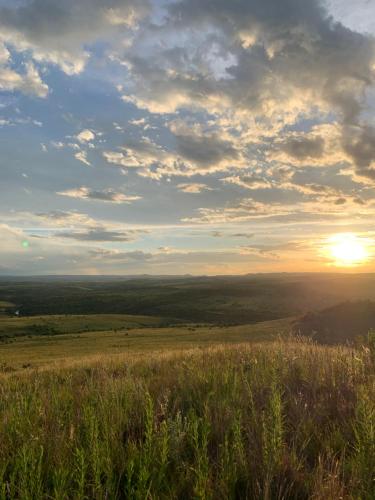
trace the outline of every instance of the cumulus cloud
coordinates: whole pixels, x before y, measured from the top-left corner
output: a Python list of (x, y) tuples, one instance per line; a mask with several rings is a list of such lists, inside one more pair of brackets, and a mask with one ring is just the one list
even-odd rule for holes
[(140, 196), (132, 195), (127, 195), (123, 193), (116, 191), (112, 189), (98, 190), (91, 189), (83, 186), (83, 187), (62, 191), (58, 192), (57, 194), (73, 198), (106, 202), (117, 203), (130, 203), (138, 200), (142, 198)]
[(347, 126), (344, 128), (343, 141), (343, 148), (347, 155), (352, 159), (356, 166), (356, 173), (359, 177), (373, 181), (375, 184), (375, 128), (369, 125), (355, 124), (357, 125)]
[[(174, 30), (181, 43), (170, 43), (173, 38), (167, 37), (163, 45), (151, 47), (151, 58), (141, 57), (138, 50), (126, 57), (126, 62), (135, 79), (137, 91), (132, 98), (140, 105), (148, 106), (151, 111), (173, 111), (182, 107), (195, 106), (208, 107), (214, 110), (228, 106), (237, 107), (238, 111), (246, 110), (266, 116), (277, 112), (289, 111), (293, 106), (305, 109), (308, 105), (334, 105), (347, 117), (353, 114), (362, 90), (372, 80), (373, 42), (368, 38), (332, 22), (318, 0), (287, 0), (281, 9), (278, 0), (239, 1), (234, 5), (223, 0), (211, 0), (202, 4), (196, 0), (185, 0), (170, 4), (166, 21), (159, 31), (146, 34), (155, 41), (158, 35), (162, 37)], [(227, 55), (228, 65), (220, 79), (212, 69), (212, 61), (206, 57), (207, 51), (219, 47), (219, 55)], [(190, 32), (195, 34), (187, 41)]]
[(149, 167), (155, 164), (168, 164), (173, 163), (174, 158), (164, 149), (149, 138), (147, 137), (143, 137), (138, 141), (128, 141), (127, 145), (121, 148), (121, 151), (116, 152), (112, 151), (105, 151), (103, 154), (104, 158), (110, 163), (116, 164), (128, 168), (144, 168)]
[(92, 141), (95, 139), (95, 133), (91, 130), (87, 129), (83, 129), (76, 137), (79, 142), (84, 144)]
[(290, 138), (285, 141), (281, 149), (288, 155), (298, 160), (300, 159), (304, 160), (307, 158), (318, 159), (323, 157), (324, 149), (324, 139), (319, 136), (315, 138), (304, 137), (294, 138)]
[(170, 128), (174, 136), (176, 143), (176, 150), (178, 155), (187, 161), (201, 169), (224, 167), (231, 164), (236, 165), (241, 153), (236, 148), (233, 143), (228, 140), (221, 138), (219, 134), (215, 133), (204, 133), (202, 129), (195, 130), (189, 127), (183, 122), (172, 122)]
[(316, 124), (307, 132), (288, 132), (283, 134), (274, 141), (273, 147), (268, 151), (267, 157), (270, 161), (275, 160), (290, 166), (300, 167), (305, 166), (327, 167), (336, 165), (342, 163), (350, 163), (350, 159), (343, 147), (342, 141), (343, 137), (343, 128), (337, 123)]
[(91, 166), (91, 164), (87, 157), (87, 152), (85, 151), (79, 151), (74, 154), (75, 158), (83, 163), (88, 166)]
[(5, 91), (19, 91), (29, 95), (44, 98), (48, 95), (49, 90), (47, 84), (43, 83), (36, 67), (30, 62), (26, 63), (25, 70), (22, 74), (14, 70), (9, 66), (5, 65), (1, 65), (1, 59), (0, 61), (0, 90)]
[[(278, 144), (278, 156), (295, 164), (318, 163), (322, 166), (330, 165), (333, 161), (348, 160), (346, 141), (346, 126), (355, 126), (362, 129), (362, 143), (368, 136), (368, 130), (360, 119), (367, 90), (374, 82), (374, 40), (369, 36), (355, 32), (334, 21), (319, 0), (285, 0), (281, 9), (279, 0), (240, 0), (234, 4), (223, 0), (210, 0), (202, 4), (196, 0), (183, 0), (168, 5), (165, 20), (157, 29), (142, 34), (122, 58), (131, 75), (135, 92), (123, 94), (123, 98), (153, 113), (173, 113), (181, 109), (192, 111), (203, 110), (232, 121), (232, 127), (238, 129), (239, 124), (248, 123), (247, 138), (262, 142), (263, 138), (283, 131), (283, 127), (297, 123), (304, 117), (325, 116), (328, 124), (335, 115), (339, 141), (345, 144), (332, 149), (332, 142), (316, 132), (309, 135), (304, 132), (286, 135)], [(175, 134), (177, 154), (203, 168), (216, 162), (217, 170), (238, 158), (238, 150), (215, 134), (202, 138), (188, 132)], [(348, 155), (363, 176), (372, 179), (372, 168), (361, 166), (356, 155)]]
[[(327, 223), (373, 220), (375, 175), (375, 127), (372, 113), (375, 72), (375, 38), (337, 22), (327, 13), (324, 0), (206, 0), (181, 0), (170, 2), (123, 0), (23, 0), (0, 6), (0, 90), (51, 99), (39, 101), (41, 114), (32, 104), (34, 124), (43, 119), (45, 126), (38, 130), (38, 148), (43, 144), (43, 160), (33, 160), (25, 178), (17, 167), (6, 169), (5, 186), (12, 185), (13, 174), (22, 180), (22, 187), (32, 192), (59, 191), (55, 208), (82, 199), (109, 203), (101, 209), (117, 219), (120, 208), (111, 204), (130, 203), (140, 199), (115, 185), (120, 173), (109, 165), (121, 167), (119, 172), (128, 175), (129, 186), (143, 186), (146, 194), (140, 211), (136, 204), (128, 210), (131, 220), (194, 224), (209, 224), (225, 239), (253, 233), (250, 224), (282, 224)], [(128, 230), (71, 212), (61, 212), (52, 208), (51, 214), (39, 212), (38, 221), (52, 231), (53, 224), (60, 229), (46, 239), (58, 238), (60, 245), (85, 247), (90, 242), (127, 242)], [(29, 100), (16, 96), (12, 103), (15, 118), (1, 102), (0, 126), (12, 125), (12, 130), (25, 121), (21, 104)], [(163, 252), (139, 254), (139, 262), (146, 265), (181, 258), (166, 240)], [(64, 160), (70, 154), (85, 165), (91, 165), (90, 147), (108, 162), (104, 169), (99, 160), (95, 169), (71, 169), (68, 161), (63, 169), (54, 158)], [(107, 262), (132, 262), (137, 259), (113, 250)], [(47, 116), (55, 116), (59, 108), (65, 127), (58, 131)], [(63, 109), (77, 91), (83, 92), (77, 108)], [(104, 175), (112, 189), (86, 188), (88, 180), (101, 186)], [(165, 195), (167, 181), (178, 190), (169, 201)], [(51, 158), (51, 167), (42, 184), (40, 173)], [(222, 230), (226, 224), (246, 225), (245, 229)], [(77, 175), (76, 188), (66, 188), (73, 175)], [(249, 252), (266, 253), (256, 244)], [(89, 211), (99, 210), (97, 204), (86, 204)], [(188, 255), (197, 262), (205, 256)], [(66, 77), (85, 72), (79, 79)], [(64, 72), (51, 71), (52, 64)]]
[(164, 176), (185, 176), (190, 177), (197, 174), (205, 174), (227, 170), (231, 168), (241, 168), (247, 163), (236, 140), (223, 137), (218, 133), (206, 131), (198, 124), (192, 127), (180, 120), (171, 122), (168, 127), (172, 134), (173, 145), (169, 150), (147, 137), (143, 137), (137, 141), (130, 141), (118, 151), (104, 151), (103, 155), (107, 162), (128, 168), (138, 168), (141, 176), (159, 179)]
[(129, 29), (135, 26), (138, 22), (148, 11), (148, 0), (81, 0), (77, 2), (73, 0), (66, 0), (62, 2), (55, 0), (26, 0), (28, 1), (0, 7), (0, 35), (19, 51), (31, 51), (35, 60), (56, 64), (69, 75), (76, 74), (82, 71), (89, 56), (86, 48), (92, 43), (99, 39), (115, 37), (119, 30)]

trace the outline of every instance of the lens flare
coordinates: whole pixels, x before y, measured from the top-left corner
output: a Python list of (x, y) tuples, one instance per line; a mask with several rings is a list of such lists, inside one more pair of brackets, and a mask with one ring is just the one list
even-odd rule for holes
[(23, 240), (22, 243), (22, 247), (26, 249), (28, 249), (30, 245), (28, 241), (27, 240)]

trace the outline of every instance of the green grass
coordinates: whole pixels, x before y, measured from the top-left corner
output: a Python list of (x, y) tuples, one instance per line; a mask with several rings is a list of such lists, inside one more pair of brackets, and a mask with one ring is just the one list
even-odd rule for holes
[(229, 345), (178, 352), (125, 354), (114, 357), (104, 355), (91, 362), (1, 375), (0, 392), (0, 499), (219, 499), (373, 499), (375, 495), (375, 445), (374, 424), (375, 410), (374, 367), (370, 349), (352, 350), (347, 348), (319, 347), (310, 343), (280, 341), (260, 344)]
[[(129, 318), (99, 315), (94, 317), (61, 317), (60, 321), (54, 317), (49, 321), (62, 331), (72, 328), (76, 324), (79, 329), (91, 319), (93, 328), (99, 329), (106, 327), (108, 331), (89, 331), (84, 333), (49, 335), (16, 336), (0, 343), (0, 367), (8, 371), (21, 369), (25, 367), (37, 367), (54, 362), (65, 362), (105, 354), (112, 355), (126, 353), (189, 349), (198, 346), (207, 346), (225, 343), (232, 343), (267, 340), (274, 340), (277, 335), (289, 333), (291, 326), (291, 319), (272, 321), (250, 325), (244, 325), (228, 327), (183, 325), (174, 327), (152, 327), (152, 321), (159, 322), (158, 318), (145, 318), (141, 320), (146, 324), (149, 320), (149, 328), (129, 328)], [(110, 326), (120, 326), (128, 324), (128, 328), (109, 330)], [(20, 321), (29, 325), (32, 318), (20, 318)], [(141, 322), (140, 318), (133, 321)], [(83, 324), (79, 318), (84, 318)], [(48, 322), (49, 317), (45, 317)]]
[(111, 330), (123, 330), (128, 328), (153, 327), (162, 326), (172, 322), (179, 323), (175, 320), (171, 320), (164, 318), (150, 316), (111, 314), (92, 314), (90, 315), (51, 315), (24, 317), (12, 317), (6, 316), (0, 317), (0, 340), (9, 339), (16, 336), (39, 335), (74, 333)]
[(6, 301), (0, 300), (0, 320), (1, 320), (3, 315), (5, 315), (8, 311), (10, 309), (15, 307), (13, 303)]
[(14, 307), (14, 304), (10, 302), (6, 301), (4, 301), (0, 300), (0, 308), (7, 308)]

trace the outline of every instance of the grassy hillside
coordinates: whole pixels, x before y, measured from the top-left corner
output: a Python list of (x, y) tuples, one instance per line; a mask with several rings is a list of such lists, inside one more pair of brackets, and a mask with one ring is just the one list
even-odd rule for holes
[[(201, 347), (226, 343), (269, 341), (280, 335), (288, 335), (291, 329), (291, 319), (272, 321), (250, 325), (244, 325), (228, 327), (212, 326), (183, 325), (160, 328), (151, 324), (161, 322), (158, 318), (118, 317), (97, 315), (85, 317), (64, 316), (56, 318), (52, 316), (33, 318), (6, 319), (3, 323), (14, 322), (19, 326), (33, 324), (38, 318), (38, 325), (43, 320), (48, 325), (52, 324), (59, 329), (60, 334), (49, 334), (47, 328), (41, 336), (39, 328), (25, 336), (18, 330), (16, 336), (10, 337), (10, 331), (0, 344), (0, 370), (7, 372), (33, 367), (39, 367), (54, 362), (68, 362), (105, 354), (114, 355), (125, 353), (147, 353), (153, 351), (164, 351), (188, 349), (199, 346)], [(96, 330), (82, 332), (82, 326), (89, 324)], [(74, 332), (74, 326), (79, 333), (60, 333), (69, 330)], [(149, 326), (141, 327), (142, 323)]]
[(0, 300), (0, 317), (6, 314), (15, 308), (15, 304), (12, 303), (7, 301)]
[(359, 302), (347, 302), (316, 312), (306, 314), (293, 325), (294, 331), (306, 336), (311, 336), (318, 342), (327, 344), (350, 343), (360, 342), (365, 339), (369, 331), (375, 330), (375, 302), (367, 301), (361, 301)]
[(373, 499), (375, 494), (374, 358), (368, 350), (354, 351), (344, 348), (318, 347), (310, 344), (278, 343), (247, 345), (143, 356), (133, 354), (112, 358), (104, 356), (94, 362), (44, 370), (2, 375), (0, 397), (0, 498), (47, 499), (164, 499), (271, 499), (275, 498), (316, 499)]
[(178, 321), (165, 319), (159, 317), (127, 315), (107, 315), (94, 314), (90, 315), (54, 315), (23, 317), (16, 317), (4, 316), (0, 317), (0, 342), (8, 341), (13, 338), (19, 336), (43, 336), (74, 333), (115, 330), (123, 330), (131, 328), (154, 327), (161, 327), (171, 323), (178, 323)]

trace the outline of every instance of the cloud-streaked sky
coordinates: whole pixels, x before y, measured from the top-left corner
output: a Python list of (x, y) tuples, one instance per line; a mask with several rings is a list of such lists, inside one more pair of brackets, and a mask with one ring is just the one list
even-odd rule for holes
[[(375, 228), (375, 0), (205, 0), (0, 0), (0, 274), (223, 274), (280, 271), (312, 271), (336, 269), (325, 249), (327, 239), (338, 233), (355, 233), (373, 251)], [(375, 271), (372, 258), (359, 269)]]

